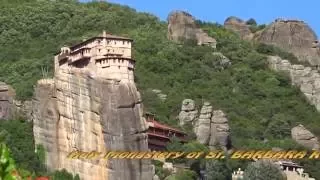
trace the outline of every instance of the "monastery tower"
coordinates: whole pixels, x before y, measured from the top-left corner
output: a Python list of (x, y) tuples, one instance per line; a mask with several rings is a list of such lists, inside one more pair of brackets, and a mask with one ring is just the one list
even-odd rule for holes
[(133, 74), (135, 62), (131, 56), (132, 39), (108, 34), (104, 30), (102, 35), (91, 38), (82, 42), (71, 47), (62, 47), (60, 52), (55, 56), (55, 71), (73, 69), (73, 70), (86, 71), (93, 75), (101, 78), (110, 79), (120, 80), (123, 82), (134, 82), (134, 74)]

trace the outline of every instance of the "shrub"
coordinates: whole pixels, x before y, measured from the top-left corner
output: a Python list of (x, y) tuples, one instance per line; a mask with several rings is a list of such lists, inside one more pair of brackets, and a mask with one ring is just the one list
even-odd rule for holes
[(270, 161), (260, 160), (261, 161), (254, 162), (250, 164), (249, 164), (244, 173), (244, 180), (286, 180), (286, 178), (285, 174), (281, 171), (280, 167), (277, 166)]

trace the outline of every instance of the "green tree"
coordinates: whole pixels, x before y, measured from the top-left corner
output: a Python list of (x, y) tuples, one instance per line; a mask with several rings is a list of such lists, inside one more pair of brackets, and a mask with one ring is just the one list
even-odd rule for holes
[(65, 169), (61, 169), (63, 170), (55, 171), (52, 176), (53, 180), (78, 180), (80, 179), (78, 174), (74, 176), (72, 176), (74, 175), (70, 173)]
[(9, 148), (2, 142), (0, 144), (0, 179), (9, 180), (18, 180), (19, 178), (15, 163), (12, 157), (11, 156)]
[(183, 170), (179, 171), (176, 173), (167, 177), (167, 178), (164, 179), (166, 180), (196, 180), (197, 178), (197, 176), (195, 172), (188, 170)]
[(254, 162), (248, 165), (248, 166), (244, 172), (244, 176), (243, 179), (246, 180), (284, 180), (286, 179), (286, 175), (281, 171), (280, 167), (278, 167), (270, 161), (260, 160), (261, 161)]
[(257, 23), (255, 19), (251, 18), (250, 19), (246, 21), (247, 26), (248, 25), (252, 25), (257, 26)]

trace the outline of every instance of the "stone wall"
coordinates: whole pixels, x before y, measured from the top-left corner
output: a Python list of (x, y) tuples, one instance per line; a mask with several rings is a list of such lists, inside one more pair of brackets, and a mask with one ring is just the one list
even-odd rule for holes
[(91, 78), (88, 74), (65, 70), (62, 70), (56, 73), (53, 81), (39, 82), (35, 90), (35, 97), (33, 107), (34, 134), (36, 144), (41, 144), (45, 147), (47, 154), (46, 164), (51, 170), (64, 168), (71, 172), (80, 174), (81, 179), (87, 180), (103, 180), (107, 179), (112, 180), (148, 180), (153, 178), (152, 169), (150, 161), (140, 160), (72, 160), (66, 158), (67, 154), (74, 150), (89, 151), (99, 151), (99, 152), (120, 150), (127, 151), (147, 151), (147, 136), (145, 132), (147, 128), (146, 123), (142, 116), (142, 107), (140, 95), (134, 83), (125, 83), (117, 81)]

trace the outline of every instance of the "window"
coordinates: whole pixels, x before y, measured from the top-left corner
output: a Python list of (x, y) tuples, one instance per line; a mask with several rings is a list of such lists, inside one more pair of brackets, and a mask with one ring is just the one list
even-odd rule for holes
[(99, 53), (101, 50), (102, 49), (99, 49)]
[(116, 41), (114, 41), (115, 46), (116, 45)]
[(120, 69), (120, 66), (118, 66), (118, 69)]
[(106, 50), (109, 52), (110, 52), (110, 49)]
[(124, 60), (122, 60), (122, 63), (124, 63)]
[(115, 60), (113, 60), (113, 63), (115, 63)]
[(101, 42), (100, 40), (97, 41), (99, 45)]
[(125, 41), (123, 41), (123, 46), (125, 43)]

